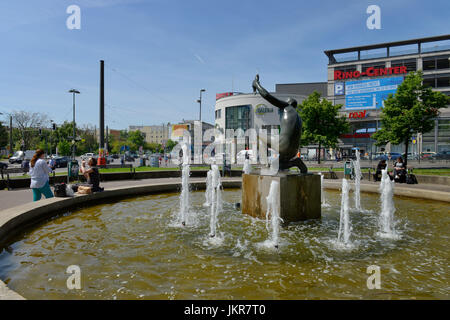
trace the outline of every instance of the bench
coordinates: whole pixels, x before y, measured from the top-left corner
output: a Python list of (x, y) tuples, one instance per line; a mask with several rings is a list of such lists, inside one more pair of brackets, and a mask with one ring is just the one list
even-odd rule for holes
[(9, 174), (18, 173), (22, 173), (24, 174), (29, 172), (29, 168), (11, 168), (7, 169), (0, 169), (1, 177), (3, 180), (6, 173), (7, 189), (10, 190), (10, 182), (9, 184), (10, 179)]

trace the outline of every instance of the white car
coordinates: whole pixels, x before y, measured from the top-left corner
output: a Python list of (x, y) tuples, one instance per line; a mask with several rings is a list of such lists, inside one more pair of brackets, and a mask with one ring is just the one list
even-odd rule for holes
[(81, 160), (85, 160), (86, 161), (90, 159), (88, 158), (91, 158), (95, 156), (94, 153), (87, 153), (81, 156)]

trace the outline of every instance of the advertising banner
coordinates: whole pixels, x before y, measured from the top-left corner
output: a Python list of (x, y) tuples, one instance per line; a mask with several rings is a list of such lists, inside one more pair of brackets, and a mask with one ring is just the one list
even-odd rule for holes
[(345, 109), (379, 109), (384, 107), (384, 99), (385, 101), (390, 93), (395, 94), (399, 84), (401, 84), (404, 78), (402, 77), (394, 77), (390, 78), (384, 78), (373, 80), (351, 81), (346, 82), (345, 87), (346, 98)]

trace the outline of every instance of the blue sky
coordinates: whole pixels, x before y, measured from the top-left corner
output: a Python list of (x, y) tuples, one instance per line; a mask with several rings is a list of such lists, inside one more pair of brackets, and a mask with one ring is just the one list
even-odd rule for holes
[[(99, 124), (99, 60), (105, 60), (105, 79), (106, 123), (111, 128), (122, 129), (132, 125), (150, 125), (198, 118), (198, 98), (200, 89), (205, 88), (202, 107), (202, 120), (214, 123), (215, 94), (228, 91), (250, 92), (254, 75), (259, 72), (262, 85), (273, 91), (276, 83), (315, 82), (326, 81), (327, 61), (324, 50), (390, 41), (409, 39), (450, 33), (450, 1), (397, 0), (383, 1), (348, 0), (344, 1), (289, 1), (243, 0), (239, 1), (193, 0), (189, 1), (155, 0), (18, 0), (0, 2), (0, 112), (19, 110), (47, 113), (51, 119), (59, 123), (72, 118), (72, 100), (68, 90), (73, 87), (82, 91), (77, 97), (77, 124)], [(368, 30), (366, 8), (373, 4), (381, 6), (381, 30)], [(68, 30), (66, 8), (73, 3), (81, 8), (81, 30)]]

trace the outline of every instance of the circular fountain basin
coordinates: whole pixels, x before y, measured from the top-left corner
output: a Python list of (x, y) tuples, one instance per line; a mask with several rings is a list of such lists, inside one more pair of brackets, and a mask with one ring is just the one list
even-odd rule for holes
[[(448, 204), (437, 202), (395, 197), (395, 227), (398, 237), (379, 237), (379, 194), (361, 194), (362, 212), (350, 210), (352, 233), (350, 238), (351, 246), (342, 247), (337, 244), (341, 194), (335, 191), (325, 191), (327, 206), (322, 207), (322, 220), (294, 223), (280, 229), (278, 250), (271, 244), (265, 222), (242, 214), (234, 205), (241, 200), (241, 190), (233, 189), (223, 191), (224, 211), (218, 215), (217, 235), (212, 239), (209, 235), (210, 209), (204, 206), (204, 192), (192, 192), (190, 210), (185, 228), (178, 221), (179, 193), (142, 196), (110, 204), (103, 204), (67, 212), (49, 220), (15, 238), (0, 254), (0, 277), (11, 289), (30, 299), (360, 299), (449, 299), (449, 227)], [(373, 265), (379, 266), (381, 274), (381, 289), (369, 289), (367, 268)], [(72, 265), (80, 266), (81, 289), (68, 289), (67, 280), (71, 275), (65, 271)]]

